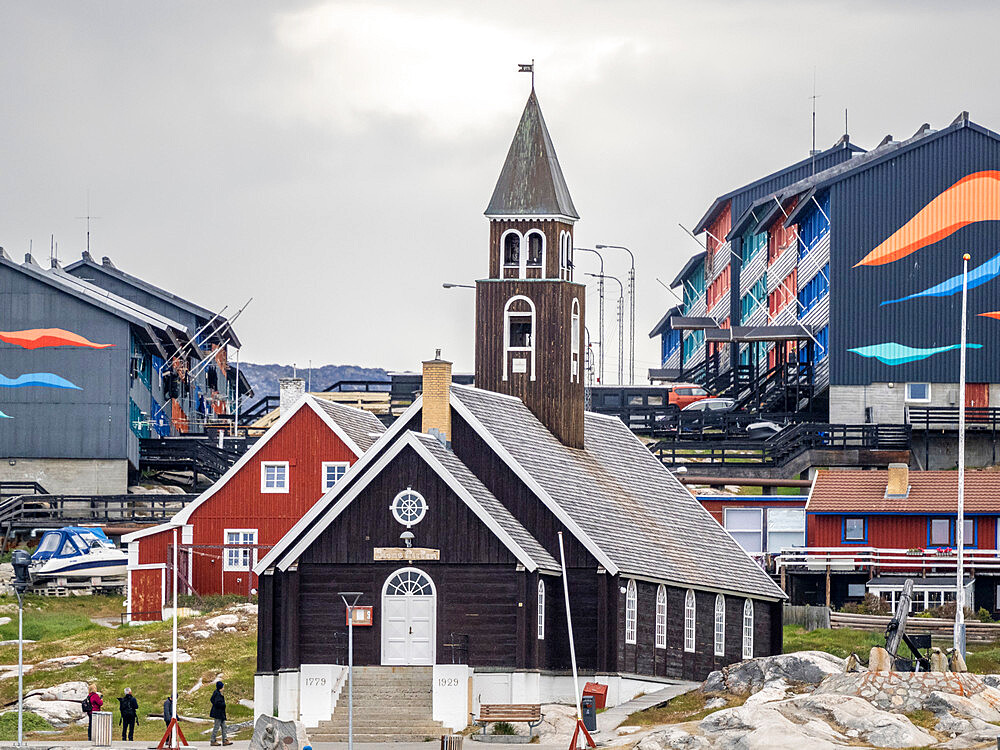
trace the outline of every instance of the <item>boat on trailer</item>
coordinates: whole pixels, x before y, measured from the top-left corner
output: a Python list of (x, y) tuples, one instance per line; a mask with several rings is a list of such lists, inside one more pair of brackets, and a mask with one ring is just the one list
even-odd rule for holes
[(126, 552), (116, 547), (100, 528), (71, 526), (44, 532), (36, 551), (32, 554), (30, 571), (33, 581), (40, 583), (58, 579), (69, 581), (122, 578), (126, 575), (128, 557)]

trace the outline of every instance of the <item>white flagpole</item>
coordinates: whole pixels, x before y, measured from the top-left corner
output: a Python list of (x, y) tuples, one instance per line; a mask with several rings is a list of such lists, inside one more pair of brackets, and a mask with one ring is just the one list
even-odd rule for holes
[(573, 689), (578, 722), (582, 720), (582, 713), (578, 680), (577, 663), (575, 653), (574, 637), (571, 616), (567, 574), (564, 553), (562, 531), (557, 533), (559, 544), (565, 603), (573, 679)]
[(963, 257), (963, 277), (961, 317), (959, 407), (957, 521), (956, 534), (957, 557), (956, 572), (956, 610), (953, 643), (954, 649), (964, 657), (966, 652), (966, 630), (964, 618), (965, 593), (964, 588), (964, 495), (965, 469), (966, 374), (967, 318), (967, 288), (968, 266), (970, 256), (967, 252)]

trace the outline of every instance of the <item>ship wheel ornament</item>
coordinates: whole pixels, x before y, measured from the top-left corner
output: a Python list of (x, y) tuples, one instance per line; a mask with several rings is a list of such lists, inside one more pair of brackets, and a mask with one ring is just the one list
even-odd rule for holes
[(420, 522), (425, 516), (427, 509), (427, 503), (421, 494), (409, 488), (396, 495), (390, 506), (391, 511), (396, 521), (408, 528)]

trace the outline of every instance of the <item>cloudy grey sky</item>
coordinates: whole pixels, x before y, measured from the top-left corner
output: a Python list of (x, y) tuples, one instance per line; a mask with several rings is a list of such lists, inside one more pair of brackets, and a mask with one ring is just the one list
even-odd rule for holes
[[(84, 245), (88, 191), (93, 222), (92, 253), (111, 256), (120, 268), (212, 308), (254, 301), (238, 323), (245, 361), (347, 363), (410, 370), (440, 346), (462, 371), (473, 369), (473, 292), (441, 289), (441, 281), (470, 282), (486, 273), (488, 221), (482, 216), (528, 92), (528, 76), (515, 74), (516, 63), (536, 59), (538, 95), (581, 220), (577, 226), (577, 245), (625, 244), (637, 252), (637, 374), (657, 364), (657, 345), (645, 335), (672, 300), (654, 279), (670, 280), (696, 246), (676, 225), (692, 226), (715, 196), (807, 155), (814, 67), (818, 91), (817, 143), (826, 148), (843, 132), (844, 107), (849, 108), (851, 139), (867, 149), (888, 133), (907, 138), (925, 121), (941, 127), (966, 108), (980, 125), (1000, 129), (996, 30), (1000, 25), (1000, 5), (993, 2), (638, 1), (504, 2), (433, 1), (115, 2), (0, 0), (0, 87), (0, 244), (17, 259), (33, 244), (43, 261), (54, 233), (63, 262), (77, 258)], [(626, 273), (625, 253), (611, 253), (610, 272)], [(591, 291), (587, 318), (596, 332), (596, 298)], [(596, 270), (596, 261), (579, 258), (580, 271)]]

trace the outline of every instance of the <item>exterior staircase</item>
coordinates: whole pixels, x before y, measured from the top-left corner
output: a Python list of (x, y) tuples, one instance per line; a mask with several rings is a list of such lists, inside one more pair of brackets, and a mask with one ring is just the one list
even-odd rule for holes
[[(405, 666), (399, 667), (354, 667), (354, 742), (420, 742), (450, 733), (448, 729), (432, 719), (432, 667)], [(331, 721), (321, 721), (317, 728), (308, 731), (311, 742), (348, 742), (348, 688), (345, 682)]]

